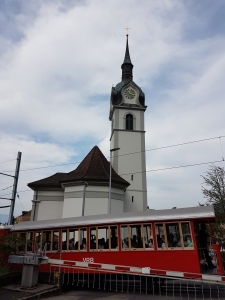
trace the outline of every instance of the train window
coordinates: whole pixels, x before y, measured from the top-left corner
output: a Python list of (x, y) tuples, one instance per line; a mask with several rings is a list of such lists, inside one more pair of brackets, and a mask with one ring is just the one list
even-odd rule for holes
[(129, 226), (130, 230), (130, 236), (131, 248), (143, 248), (143, 243), (142, 234), (141, 225), (137, 224), (138, 225), (131, 225)]
[(25, 252), (26, 246), (26, 233), (18, 233), (17, 240), (18, 248), (19, 252)]
[(27, 234), (26, 249), (28, 252), (32, 252), (32, 248), (33, 236), (33, 232), (28, 232)]
[[(43, 250), (45, 246), (46, 248), (45, 249), (49, 251), (50, 250), (51, 242), (51, 231), (43, 231), (42, 238), (42, 250)], [(46, 246), (45, 245), (46, 243)]]
[(111, 242), (111, 249), (118, 249), (118, 237), (117, 226), (110, 226), (110, 230)]
[(52, 251), (58, 250), (58, 246), (59, 236), (59, 232), (57, 231), (53, 231), (52, 244)]
[(168, 245), (169, 248), (180, 247), (181, 247), (180, 236), (179, 224), (177, 223), (167, 223), (166, 226), (167, 239)]
[(68, 240), (69, 238), (68, 245), (68, 249), (71, 250), (78, 250), (78, 229), (71, 229), (70, 228), (69, 233)]
[(165, 234), (164, 228), (163, 224), (157, 224), (155, 225), (156, 229), (157, 245), (158, 248), (166, 249)]
[[(79, 234), (80, 238), (80, 242), (79, 244), (80, 250), (86, 250), (87, 248), (87, 242), (86, 244), (87, 238), (87, 232), (86, 228), (81, 228), (80, 231), (80, 236)], [(76, 244), (75, 245), (76, 247)]]
[(125, 225), (121, 226), (121, 244), (122, 250), (126, 250), (126, 249), (130, 248), (130, 242), (129, 229), (128, 225)]
[(95, 228), (90, 228), (90, 249), (92, 250), (96, 250), (97, 248), (97, 242), (98, 242), (96, 238), (96, 228), (94, 227)]
[(189, 223), (188, 222), (186, 223), (181, 223), (182, 235), (183, 243), (184, 247), (191, 248), (193, 248), (193, 242), (192, 235), (191, 235)]
[(67, 250), (67, 243), (68, 239), (67, 234), (67, 230), (62, 230), (62, 250)]
[(36, 232), (35, 237), (35, 250), (37, 250), (40, 254), (41, 248), (41, 239), (42, 237), (41, 232)]
[(154, 244), (153, 239), (152, 228), (151, 224), (144, 224), (143, 227), (144, 239), (144, 243), (145, 249), (154, 249)]
[(105, 249), (109, 249), (110, 244), (109, 237), (109, 233), (108, 226), (106, 227), (99, 227), (98, 230), (98, 235), (97, 233), (98, 239), (98, 249), (101, 250)]

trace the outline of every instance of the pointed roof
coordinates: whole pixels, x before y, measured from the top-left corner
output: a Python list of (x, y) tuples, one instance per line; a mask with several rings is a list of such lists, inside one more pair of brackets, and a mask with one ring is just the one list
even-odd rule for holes
[(127, 39), (126, 46), (125, 55), (123, 64), (126, 63), (132, 64), (130, 57), (129, 50), (128, 40), (128, 36), (127, 34)]
[[(110, 176), (110, 164), (103, 154), (97, 146), (95, 146), (89, 153), (75, 170), (67, 174), (67, 178), (62, 181), (62, 183), (77, 181), (96, 181), (109, 182)], [(112, 167), (112, 183), (116, 183), (128, 187), (130, 184), (116, 173)]]
[[(76, 169), (68, 173), (57, 173), (51, 176), (28, 184), (29, 188), (48, 187), (61, 187), (61, 183), (86, 181), (91, 182), (109, 182), (110, 176), (110, 164), (103, 154), (97, 146), (95, 146), (78, 166)], [(116, 173), (112, 167), (112, 183), (120, 185), (127, 188), (130, 184)]]
[(126, 47), (124, 61), (122, 65), (121, 64), (122, 74), (122, 80), (132, 80), (133, 76), (132, 71), (133, 67), (133, 63), (132, 65), (129, 52), (128, 37), (128, 33), (127, 36)]

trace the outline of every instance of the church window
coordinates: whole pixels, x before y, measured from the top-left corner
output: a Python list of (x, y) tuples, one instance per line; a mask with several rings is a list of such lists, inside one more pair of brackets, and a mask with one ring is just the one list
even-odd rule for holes
[(126, 117), (126, 129), (129, 130), (133, 130), (133, 115), (131, 114), (127, 114)]
[(133, 175), (131, 175), (131, 179), (133, 182)]
[(132, 196), (132, 203), (134, 200), (134, 196)]

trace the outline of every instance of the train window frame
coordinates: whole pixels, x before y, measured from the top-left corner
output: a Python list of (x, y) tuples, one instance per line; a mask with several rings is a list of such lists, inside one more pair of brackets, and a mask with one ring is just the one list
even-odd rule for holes
[[(120, 237), (123, 237), (120, 242), (121, 246), (121, 251), (151, 251), (155, 250), (154, 246), (153, 229), (153, 224), (151, 223), (134, 223), (130, 224), (121, 224), (120, 227)], [(142, 247), (132, 247), (131, 232), (132, 231), (131, 228), (134, 227), (138, 227), (136, 226), (140, 226), (141, 238), (142, 243)], [(153, 243), (153, 247), (146, 247), (147, 241), (145, 243), (145, 239), (144, 226), (150, 226), (151, 228), (152, 239)], [(122, 232), (123, 227), (127, 227), (127, 236), (128, 237), (124, 238)], [(125, 239), (128, 239), (128, 243), (127, 248), (125, 248), (123, 247), (123, 243)]]
[[(26, 234), (26, 243), (25, 250), (26, 248), (26, 253), (29, 252), (33, 252), (34, 240), (34, 236), (35, 232), (33, 231), (28, 231)], [(31, 250), (27, 250), (28, 246), (28, 241), (31, 241)], [(31, 239), (28, 239), (28, 236), (29, 234), (33, 236), (32, 237)]]
[[(147, 251), (151, 251), (155, 250), (154, 234), (153, 231), (153, 224), (151, 223), (143, 223), (142, 226), (143, 233), (142, 233), (144, 245), (144, 249)], [(150, 226), (151, 227), (149, 237), (149, 239), (145, 241), (145, 235), (144, 231), (146, 229), (143, 227), (148, 226)], [(150, 246), (149, 246), (150, 244), (149, 240), (153, 240), (151, 241), (152, 245)], [(146, 245), (148, 242), (148, 247), (146, 247)]]
[[(118, 225), (115, 225), (111, 224), (110, 226), (109, 224), (109, 229), (110, 245), (109, 250), (112, 251), (119, 251), (119, 236), (118, 232), (119, 234), (119, 229)], [(115, 236), (117, 240), (116, 243), (118, 245), (114, 248), (112, 248), (112, 237), (113, 239), (112, 235), (112, 231), (111, 231), (113, 227), (116, 227), (116, 236)]]
[[(98, 251), (110, 251), (111, 249), (111, 239), (109, 238), (110, 236), (110, 232), (109, 225), (103, 226), (105, 225), (96, 227), (97, 231), (96, 229), (96, 249)], [(99, 248), (100, 244), (99, 239), (99, 229), (107, 229), (107, 234), (108, 238), (107, 240), (106, 238), (105, 245), (107, 242), (108, 239), (108, 248), (101, 248), (101, 249)], [(95, 250), (95, 249), (91, 249), (94, 250)]]
[[(162, 248), (158, 246), (158, 241), (156, 244), (156, 249), (160, 251), (171, 250), (179, 250), (177, 251), (184, 250), (192, 250), (195, 248), (194, 245), (193, 238), (190, 221), (173, 221), (169, 222), (158, 222), (154, 223), (155, 229), (155, 234), (157, 238), (157, 231), (158, 233), (157, 225), (163, 224), (163, 230), (165, 241), (164, 239), (165, 244), (165, 248)], [(181, 246), (176, 246), (170, 247), (168, 244), (168, 239), (166, 225), (169, 224), (174, 224), (176, 223), (178, 224), (180, 239)], [(187, 234), (191, 236), (192, 244), (194, 246), (190, 247), (184, 246), (183, 233), (182, 228), (182, 224), (188, 224), (189, 229), (190, 233)]]
[[(50, 252), (58, 252), (60, 247), (59, 246), (60, 231), (61, 230), (54, 230), (53, 228), (52, 233), (52, 239), (51, 248)], [(58, 237), (57, 235), (58, 239), (56, 243), (54, 240), (54, 235), (57, 231), (58, 235)], [(55, 242), (57, 246), (56, 247), (58, 248), (54, 249), (53, 250), (53, 246)]]
[[(42, 235), (41, 250), (42, 251), (43, 251), (45, 244), (46, 243), (47, 243), (46, 252), (49, 252), (53, 250), (51, 250), (52, 248), (52, 230), (43, 230), (42, 233), (41, 237)], [(43, 244), (43, 240), (44, 234), (46, 234), (45, 241)], [(50, 235), (48, 235), (49, 238), (50, 236), (49, 240), (47, 240), (47, 233), (50, 233)], [(49, 248), (48, 250), (48, 246), (49, 244)]]
[[(66, 249), (63, 249), (61, 250), (63, 253), (68, 252), (87, 252), (87, 231), (87, 227), (80, 227), (82, 228), (72, 227), (74, 228), (70, 227), (72, 228), (62, 229), (60, 231), (60, 240), (59, 247), (62, 247), (60, 246), (62, 243), (62, 236), (63, 232), (66, 232)], [(71, 230), (78, 231), (78, 249), (69, 249), (69, 234)], [(86, 231), (86, 247), (83, 249), (80, 248), (81, 244), (81, 230), (82, 230)], [(61, 249), (57, 250), (59, 251)]]
[[(99, 252), (106, 251), (104, 252), (113, 251), (117, 251), (119, 250), (118, 243), (118, 225), (114, 225), (110, 224), (112, 225), (105, 225), (93, 227), (90, 227), (89, 235), (91, 238), (91, 229), (95, 229), (96, 231), (96, 236), (95, 234), (96, 242), (96, 247), (95, 249), (91, 249), (89, 244), (89, 251), (101, 251)], [(108, 240), (108, 248), (103, 248), (99, 249), (99, 229), (107, 229), (107, 234), (108, 238), (106, 239), (105, 243), (106, 245)], [(116, 242), (117, 246), (114, 248), (112, 248), (112, 228), (114, 227), (116, 231)]]
[[(27, 247), (26, 243), (27, 232), (22, 231), (20, 232), (12, 233), (15, 234), (17, 247), (18, 247), (18, 253), (26, 253), (26, 249)], [(23, 242), (25, 242), (22, 246), (19, 246), (18, 243), (19, 235), (20, 237), (20, 238)], [(22, 240), (21, 237), (21, 235), (25, 236), (25, 239), (22, 238)], [(23, 249), (20, 249), (20, 247), (23, 247)]]
[[(187, 251), (195, 249), (193, 236), (192, 234), (192, 230), (191, 226), (190, 221), (182, 221), (180, 222), (182, 237), (183, 249), (185, 250), (189, 250)], [(191, 238), (192, 246), (185, 246), (184, 243), (184, 238), (183, 238), (184, 236), (182, 228), (182, 224), (188, 224), (189, 228), (189, 233), (185, 234), (186, 236), (190, 236)]]
[[(34, 232), (34, 250), (38, 252), (39, 253), (40, 253), (42, 249), (41, 249), (40, 245), (42, 245), (42, 231), (38, 230)], [(40, 233), (40, 240), (37, 242), (36, 238), (38, 237), (37, 234)]]

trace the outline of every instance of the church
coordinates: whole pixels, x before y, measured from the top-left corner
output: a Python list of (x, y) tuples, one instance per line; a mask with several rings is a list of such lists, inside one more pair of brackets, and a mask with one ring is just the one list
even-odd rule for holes
[(124, 60), (121, 66), (122, 72), (122, 80), (111, 90), (109, 119), (111, 123), (110, 148), (110, 163), (97, 146), (92, 149), (75, 170), (68, 173), (57, 173), (52, 176), (27, 184), (34, 192), (32, 203), (31, 221), (74, 217), (84, 215), (94, 215), (111, 213), (115, 214), (123, 212), (140, 211), (147, 210), (147, 194), (146, 171), (144, 114), (147, 107), (145, 104), (145, 95), (141, 89), (133, 80), (133, 65), (129, 54), (128, 35), (127, 36), (126, 47)]

